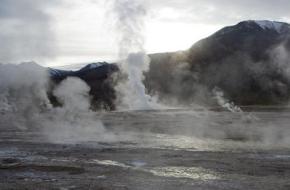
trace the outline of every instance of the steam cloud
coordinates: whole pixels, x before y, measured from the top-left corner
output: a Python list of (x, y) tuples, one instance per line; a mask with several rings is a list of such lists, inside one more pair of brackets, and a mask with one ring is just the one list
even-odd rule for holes
[(120, 94), (122, 94), (123, 98), (121, 103), (130, 109), (152, 109), (156, 104), (152, 98), (147, 94), (143, 81), (144, 78), (143, 73), (148, 70), (150, 61), (149, 57), (147, 56), (143, 46), (144, 46), (144, 38), (142, 32), (144, 29), (144, 18), (146, 15), (146, 10), (145, 1), (141, 0), (113, 0), (113, 6), (117, 19), (116, 25), (120, 35), (119, 44), (119, 55), (121, 62), (121, 67), (126, 74), (128, 74), (128, 80), (124, 84), (120, 84), (117, 88)]
[(107, 136), (109, 136), (105, 134), (107, 133), (100, 119), (98, 118), (96, 113), (90, 110), (90, 101), (89, 94), (90, 88), (85, 82), (78, 78), (67, 78), (54, 90), (53, 94), (62, 102), (63, 106), (58, 108), (51, 109), (44, 118), (51, 118), (44, 122), (46, 126), (43, 128), (50, 130), (46, 133), (52, 140), (57, 141), (64, 139), (71, 141), (94, 140), (101, 140)]
[(224, 97), (224, 93), (220, 88), (216, 87), (213, 90), (213, 94), (214, 94), (218, 104), (219, 105), (224, 108), (225, 108), (230, 111), (233, 112), (242, 112), (241, 108), (237, 106), (232, 102), (231, 102)]
[(15, 127), (21, 128), (29, 126), (32, 121), (31, 119), (38, 117), (38, 114), (42, 112), (44, 109), (48, 109), (50, 106), (49, 101), (46, 94), (46, 90), (48, 85), (48, 80), (47, 74), (43, 68), (34, 63), (22, 63), (24, 64), (16, 65), (9, 64), (5, 65), (0, 65), (0, 98), (1, 120), (1, 126), (11, 125)]
[(50, 103), (47, 94), (49, 87), (49, 82), (48, 73), (46, 69), (34, 63), (24, 63), (19, 65), (8, 64), (4, 65), (0, 64), (0, 126), (7, 128), (17, 128), (21, 130), (41, 130), (48, 139), (54, 142), (61, 142), (64, 140), (75, 141), (79, 141), (91, 139), (96, 140), (100, 140), (109, 136), (104, 127), (97, 114), (89, 109), (90, 105), (89, 92), (90, 88), (81, 80), (77, 78), (68, 78), (61, 83), (52, 93), (60, 100), (63, 105), (62, 107), (53, 107)]
[[(48, 99), (47, 94), (49, 86), (49, 82), (46, 70), (34, 63), (27, 63), (18, 65), (0, 65), (0, 127), (15, 127), (24, 130), (28, 130), (31, 128), (39, 128), (43, 130), (50, 140), (62, 141), (64, 139), (72, 140), (103, 139), (111, 135), (106, 130), (97, 115), (89, 109), (89, 88), (81, 79), (71, 78), (66, 79), (54, 90), (53, 94), (63, 103), (63, 107), (53, 108)], [(142, 34), (146, 12), (145, 2), (141, 0), (114, 0), (114, 8), (117, 18), (117, 26), (120, 32), (119, 56), (122, 62), (121, 66), (124, 72), (128, 74), (128, 81), (118, 86), (117, 90), (123, 94), (122, 103), (130, 109), (153, 109), (156, 105), (156, 101), (147, 94), (143, 82), (144, 76), (142, 74), (148, 70), (150, 61), (144, 50), (144, 39)], [(193, 134), (201, 133), (201, 137), (208, 136), (214, 136), (222, 138), (226, 138), (229, 133), (236, 134), (247, 137), (252, 137), (254, 133), (259, 135), (265, 139), (273, 139), (275, 144), (284, 133), (289, 134), (288, 130), (282, 131), (275, 130), (275, 126), (270, 125), (265, 128), (251, 128), (251, 130), (245, 129), (246, 123), (243, 119), (236, 121), (231, 121), (230, 130), (222, 131), (218, 131), (214, 129), (218, 123), (206, 116), (205, 119), (197, 115), (193, 120), (185, 120), (184, 123), (188, 122), (189, 130), (194, 130)], [(8, 48), (1, 50), (1, 59), (7, 61), (27, 55), (34, 58), (36, 51), (38, 56), (40, 50), (40, 55), (50, 49), (49, 47), (39, 48), (39, 40), (47, 36), (40, 36), (47, 33), (47, 21), (49, 20), (45, 14), (41, 13), (41, 19), (33, 21), (31, 26), (24, 33), (28, 32), (28, 36), (36, 38), (34, 44), (28, 44), (29, 47), (27, 52), (21, 52), (27, 50), (25, 45), (18, 44), (21, 40), (17, 38), (11, 43), (14, 48)], [(29, 4), (22, 4), (31, 8), (33, 11), (29, 12), (34, 16), (26, 15), (5, 14), (0, 5), (0, 17), (7, 19), (16, 18), (17, 24), (21, 27), (23, 23), (20, 18), (33, 17), (38, 13), (40, 4), (36, 3), (33, 9), (34, 1), (25, 0)], [(239, 108), (224, 98), (223, 92), (219, 89), (215, 89), (214, 93), (219, 104), (233, 112), (242, 112)], [(287, 66), (289, 57), (282, 47), (273, 55), (285, 61), (279, 61), (281, 69)], [(6, 30), (1, 30), (0, 35), (1, 44), (9, 44), (6, 40), (14, 37), (5, 38), (10, 33)], [(1, 5), (12, 6), (14, 0), (0, 0)], [(39, 32), (35, 34), (34, 29), (39, 27), (44, 27), (44, 33)], [(288, 66), (285, 75), (288, 75), (289, 70)], [(288, 142), (288, 138), (286, 134), (284, 140)], [(193, 87), (190, 91), (196, 91)], [(185, 81), (177, 79), (181, 82)], [(195, 126), (191, 126), (193, 122)], [(46, 44), (44, 40), (42, 43)]]

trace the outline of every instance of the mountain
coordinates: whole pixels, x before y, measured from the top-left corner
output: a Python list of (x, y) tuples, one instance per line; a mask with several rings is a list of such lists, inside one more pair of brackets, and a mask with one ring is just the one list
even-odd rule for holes
[(57, 69), (49, 68), (48, 69), (50, 77), (55, 81), (60, 80), (66, 79), (64, 78), (68, 77), (78, 77), (86, 81), (93, 80), (103, 79), (108, 77), (110, 74), (119, 70), (118, 66), (115, 64), (110, 64), (106, 62), (99, 62), (95, 63), (92, 63), (88, 64), (82, 68), (76, 71), (71, 71)]
[[(144, 83), (149, 93), (153, 95), (157, 95), (162, 100), (176, 101), (187, 105), (193, 102), (208, 104), (215, 104), (217, 96), (214, 92), (222, 91), (226, 98), (238, 105), (251, 105), (284, 104), (289, 101), (290, 97), (290, 25), (286, 23), (271, 21), (260, 21), (250, 20), (241, 22), (235, 25), (223, 28), (212, 35), (195, 43), (191, 48), (185, 51), (166, 53), (150, 54), (151, 61), (149, 71), (145, 73)], [(114, 102), (116, 98), (113, 86), (115, 85), (111, 75), (119, 70), (117, 65), (103, 62), (90, 64), (77, 71), (68, 71), (49, 68), (50, 77), (53, 83), (52, 89), (61, 81), (69, 76), (78, 77), (85, 81), (91, 88), (92, 102), (92, 108), (96, 109), (103, 108), (111, 110), (115, 109)], [(57, 105), (58, 103), (54, 96), (50, 93), (51, 100)]]
[(75, 71), (71, 71), (48, 68), (49, 73), (51, 81), (51, 89), (48, 93), (51, 101), (55, 106), (60, 105), (60, 103), (53, 94), (53, 90), (60, 82), (68, 77), (77, 77), (81, 79), (86, 82), (91, 89), (90, 94), (92, 97), (91, 104), (92, 102), (92, 109), (97, 109), (102, 108), (110, 110), (114, 110), (115, 108), (114, 102), (115, 98), (115, 93), (113, 85), (112, 74), (119, 71), (119, 67), (115, 64), (111, 64), (104, 62), (99, 62), (97, 63), (92, 63), (87, 65), (79, 70)]
[(172, 98), (176, 98), (183, 102), (190, 102), (196, 100), (203, 102), (208, 102), (212, 94), (213, 89), (220, 88), (231, 101), (241, 105), (264, 104), (279, 104), (289, 100), (290, 88), (290, 25), (286, 23), (271, 21), (258, 21), (250, 20), (241, 22), (233, 26), (223, 28), (212, 35), (195, 43), (189, 50), (178, 52), (150, 55), (151, 59), (150, 71), (146, 74), (145, 84), (151, 94), (158, 94), (159, 97)]

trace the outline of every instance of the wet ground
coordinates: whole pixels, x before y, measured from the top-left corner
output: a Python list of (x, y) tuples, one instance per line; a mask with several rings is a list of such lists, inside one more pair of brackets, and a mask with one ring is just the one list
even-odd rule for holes
[(290, 114), (289, 110), (261, 108), (257, 109), (248, 109), (243, 113), (232, 113), (213, 109), (149, 111), (121, 112), (114, 112), (97, 114), (110, 134), (107, 138), (96, 138), (92, 135), (86, 139), (77, 140), (66, 138), (54, 142), (41, 131), (29, 129), (25, 130), (7, 128), (1, 129), (0, 138), (0, 190), (19, 189), (54, 189), (63, 190), (76, 189), (93, 190), (129, 189), (136, 190), (140, 189), (148, 190), (154, 189), (158, 190), (195, 189), (211, 190), (226, 189), (259, 189), (263, 190), (272, 189), (290, 189)]

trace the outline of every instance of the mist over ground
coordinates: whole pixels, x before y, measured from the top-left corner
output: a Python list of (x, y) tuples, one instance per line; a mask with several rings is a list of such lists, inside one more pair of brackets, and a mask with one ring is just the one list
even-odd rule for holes
[[(24, 0), (20, 2), (0, 0), (0, 19), (4, 20), (4, 29), (0, 33), (0, 41), (7, 47), (0, 51), (0, 58), (7, 64), (0, 64), (0, 187), (4, 189), (119, 189), (270, 189), (289, 189), (290, 159), (289, 97), (290, 91), (289, 49), (290, 24), (264, 20), (248, 20), (223, 28), (212, 35), (199, 41), (187, 50), (174, 52), (150, 54), (146, 52), (145, 36), (146, 26), (145, 18), (148, 13), (148, 1), (138, 0), (113, 0), (105, 5), (109, 7), (108, 20), (115, 25), (112, 29), (118, 33), (118, 61), (114, 63), (100, 62), (90, 63), (78, 70), (66, 70), (44, 67), (42, 63), (24, 62), (27, 59), (53, 57), (56, 51), (48, 8), (56, 5), (56, 1), (49, 2)], [(170, 5), (174, 4), (178, 9), (184, 6), (185, 0), (178, 5), (170, 1)], [(28, 26), (10, 33), (8, 29), (17, 29), (29, 22)], [(245, 0), (244, 4), (238, 3), (242, 10), (249, 2)], [(18, 64), (8, 64), (11, 62), (22, 62)]]

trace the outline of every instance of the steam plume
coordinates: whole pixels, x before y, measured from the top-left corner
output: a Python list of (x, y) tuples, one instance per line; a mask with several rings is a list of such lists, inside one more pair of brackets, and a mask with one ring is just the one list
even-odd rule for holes
[(40, 131), (51, 141), (59, 141), (67, 140), (71, 141), (96, 140), (100, 140), (100, 138), (106, 138), (106, 131), (102, 123), (95, 113), (89, 109), (90, 105), (89, 92), (90, 88), (81, 80), (77, 78), (69, 78), (65, 80), (54, 90), (53, 94), (60, 100), (63, 105), (62, 107), (54, 107), (51, 105), (47, 95), (49, 84), (48, 74), (46, 69), (34, 63), (26, 63), (18, 65), (8, 64), (6, 65), (0, 64), (0, 128), (16, 128), (22, 130), (35, 130)]
[(232, 102), (228, 101), (224, 96), (224, 93), (220, 88), (216, 87), (213, 90), (213, 94), (215, 95), (215, 99), (217, 100), (218, 105), (219, 105), (224, 108), (230, 111), (231, 112), (242, 112), (241, 108), (237, 106)]
[(142, 33), (144, 29), (144, 19), (146, 15), (146, 10), (145, 1), (141, 0), (115, 0), (113, 3), (114, 11), (116, 14), (117, 20), (117, 24), (118, 31), (120, 35), (119, 44), (119, 57), (122, 63), (121, 66), (124, 72), (128, 74), (128, 80), (125, 84), (121, 84), (117, 89), (124, 97), (122, 103), (130, 109), (151, 109), (153, 106), (152, 98), (147, 94), (143, 81), (144, 78), (143, 73), (148, 70), (149, 66), (150, 60), (146, 53), (144, 49), (144, 37)]

